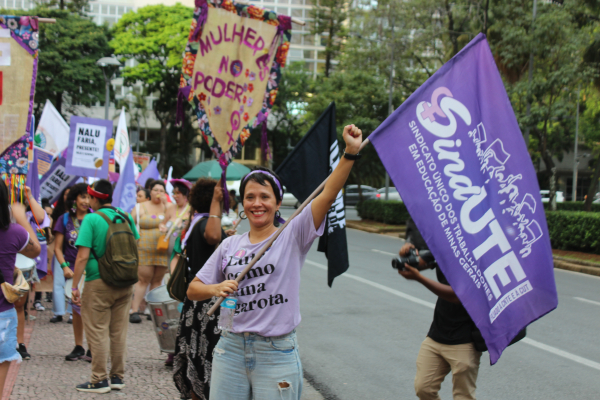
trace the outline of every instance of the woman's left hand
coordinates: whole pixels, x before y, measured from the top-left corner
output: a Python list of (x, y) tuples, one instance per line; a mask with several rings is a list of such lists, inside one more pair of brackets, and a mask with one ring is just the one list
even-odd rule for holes
[(362, 142), (362, 131), (353, 124), (345, 126), (343, 133), (343, 138), (346, 144), (346, 152), (353, 155), (358, 153)]
[(213, 201), (220, 203), (223, 199), (223, 191), (221, 183), (221, 180), (219, 180), (215, 186), (213, 194)]
[(166, 233), (168, 229), (167, 228), (165, 224), (164, 223), (160, 223), (158, 228), (161, 233)]

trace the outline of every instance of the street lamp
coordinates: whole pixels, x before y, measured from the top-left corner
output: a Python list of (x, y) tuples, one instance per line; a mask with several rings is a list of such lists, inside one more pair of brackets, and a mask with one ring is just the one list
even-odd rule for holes
[(105, 99), (105, 119), (108, 120), (109, 114), (109, 104), (110, 84), (113, 76), (116, 71), (121, 64), (116, 58), (112, 57), (103, 57), (96, 62), (97, 65), (101, 67), (104, 77), (106, 86)]

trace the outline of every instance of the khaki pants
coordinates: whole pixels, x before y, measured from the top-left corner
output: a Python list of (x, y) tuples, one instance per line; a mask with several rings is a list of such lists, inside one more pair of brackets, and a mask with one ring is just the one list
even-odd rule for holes
[(417, 371), (415, 379), (415, 391), (420, 400), (440, 400), (438, 393), (445, 376), (452, 370), (453, 394), (454, 400), (475, 400), (476, 383), (480, 361), (481, 353), (475, 350), (472, 343), (457, 345), (447, 345), (441, 344), (428, 337), (422, 343), (417, 359)]
[[(124, 375), (126, 356), (126, 343), (129, 312), (132, 296), (133, 286), (122, 288), (109, 287), (101, 278), (86, 283), (82, 295), (82, 316), (88, 344), (92, 354), (92, 368), (91, 383), (97, 383), (115, 375), (122, 379)], [(110, 350), (111, 368), (110, 375), (107, 374), (107, 361)]]

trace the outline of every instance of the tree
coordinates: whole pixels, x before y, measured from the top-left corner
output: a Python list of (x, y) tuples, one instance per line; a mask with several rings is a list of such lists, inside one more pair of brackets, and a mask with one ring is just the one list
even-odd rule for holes
[[(122, 56), (123, 61), (134, 58), (136, 66), (123, 68), (124, 85), (131, 85), (141, 81), (148, 91), (158, 97), (153, 103), (153, 112), (160, 124), (160, 137), (158, 150), (161, 154), (159, 168), (162, 173), (167, 165), (179, 165), (182, 169), (187, 163), (187, 157), (181, 157), (189, 154), (191, 147), (188, 140), (183, 146), (173, 140), (167, 142), (168, 137), (175, 139), (179, 131), (181, 140), (192, 133), (190, 108), (186, 103), (186, 119), (183, 130), (178, 130), (174, 127), (177, 103), (177, 96), (181, 72), (182, 57), (187, 41), (194, 9), (177, 4), (173, 6), (156, 5), (144, 7), (124, 15), (114, 27), (114, 38), (110, 43), (116, 55)], [(183, 153), (170, 153), (169, 149), (174, 150), (172, 146), (180, 146), (175, 151)]]
[(311, 30), (311, 34), (318, 34), (321, 38), (321, 42), (325, 47), (324, 53), (325, 55), (325, 68), (324, 73), (325, 77), (329, 77), (332, 67), (332, 61), (339, 55), (342, 50), (347, 31), (345, 24), (347, 18), (346, 5), (346, 0), (319, 0), (315, 6), (311, 10), (310, 15), (313, 20)]
[[(541, 187), (554, 187), (554, 157), (561, 159), (565, 150), (571, 148), (573, 142), (576, 95), (578, 85), (590, 79), (593, 71), (586, 65), (582, 63), (584, 50), (590, 38), (589, 29), (579, 24), (573, 8), (554, 4), (538, 3), (537, 16), (533, 30), (530, 3), (519, 0), (512, 0), (497, 4), (493, 8), (493, 22), (489, 30), (490, 43), (500, 70), (503, 74), (510, 99), (522, 130), (529, 130), (531, 135), (529, 148), (534, 162), (539, 158), (544, 164), (544, 169), (539, 176)], [(530, 84), (526, 72), (529, 67), (529, 56), (532, 51), (534, 55), (533, 79)], [(531, 106), (530, 113), (526, 112), (528, 101)], [(551, 189), (550, 200), (555, 196)]]
[[(311, 75), (302, 62), (295, 62), (283, 69), (277, 97), (270, 113), (270, 123), (269, 136), (273, 158), (273, 164), (274, 170), (285, 159), (291, 150), (289, 146), (295, 146), (306, 132), (310, 126), (306, 118), (306, 108), (314, 86), (314, 82)], [(256, 136), (253, 131), (251, 137)]]
[[(341, 72), (337, 71), (328, 79), (324, 79), (318, 83), (319, 91), (309, 100), (307, 120), (315, 121), (333, 100), (336, 104), (336, 122), (338, 134), (338, 139), (343, 147), (342, 131), (345, 125), (354, 124), (362, 130), (364, 139), (368, 137), (385, 119), (388, 115), (388, 94), (386, 81), (380, 77), (361, 71)], [(383, 184), (384, 174), (384, 168), (373, 146), (367, 145), (362, 151), (363, 156), (351, 173), (349, 183), (368, 184), (378, 187)], [(394, 103), (399, 104), (399, 95), (395, 95)]]
[(50, 100), (62, 115), (74, 114), (78, 106), (91, 106), (99, 102), (104, 102), (105, 96), (105, 83), (102, 71), (96, 64), (97, 60), (111, 54), (112, 50), (108, 44), (109, 36), (108, 28), (104, 26), (98, 26), (88, 19), (65, 11), (43, 8), (38, 8), (33, 10), (25, 11), (10, 10), (11, 15), (36, 15), (40, 17), (53, 18), (57, 20), (56, 24), (39, 24), (39, 59), (35, 98), (35, 113), (38, 118), (46, 101)]

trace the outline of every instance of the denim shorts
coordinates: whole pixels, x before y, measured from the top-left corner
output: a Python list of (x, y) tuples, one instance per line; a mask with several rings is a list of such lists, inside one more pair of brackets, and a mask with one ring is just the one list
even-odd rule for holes
[(14, 308), (0, 313), (0, 363), (15, 361), (21, 362), (22, 360), (20, 355), (17, 351), (17, 325), (18, 323), (16, 310)]
[(214, 350), (210, 392), (210, 400), (249, 400), (253, 399), (268, 400), (300, 400), (302, 391), (303, 379), (302, 367), (298, 351), (298, 345), (295, 331), (279, 337), (265, 337), (251, 333), (240, 334), (223, 331), (220, 339)]

